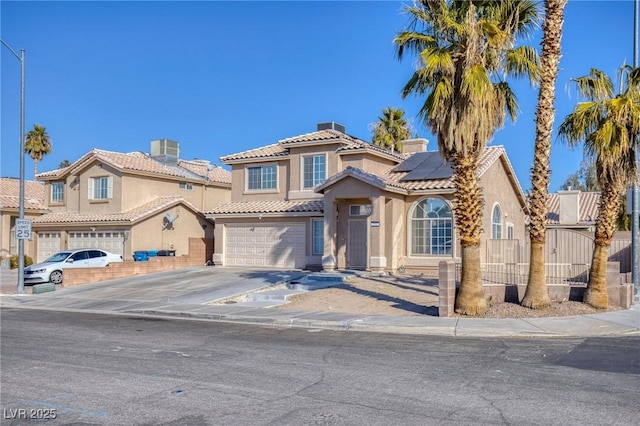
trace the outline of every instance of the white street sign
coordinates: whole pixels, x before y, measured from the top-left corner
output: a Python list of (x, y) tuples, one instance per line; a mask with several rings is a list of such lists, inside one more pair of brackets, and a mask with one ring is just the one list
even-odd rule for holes
[(16, 219), (16, 238), (18, 239), (27, 240), (31, 239), (31, 220), (25, 219)]

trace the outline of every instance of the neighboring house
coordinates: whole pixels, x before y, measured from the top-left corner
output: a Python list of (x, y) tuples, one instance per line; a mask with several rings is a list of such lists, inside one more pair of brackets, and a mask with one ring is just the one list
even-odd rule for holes
[[(229, 266), (258, 266), (287, 268), (360, 269), (380, 271), (397, 269), (435, 271), (440, 261), (460, 258), (460, 248), (454, 227), (452, 171), (436, 151), (426, 152), (426, 139), (403, 141), (403, 152), (395, 153), (346, 134), (344, 127), (334, 123), (320, 123), (317, 131), (281, 140), (275, 144), (223, 157), (220, 161), (232, 167), (232, 201), (211, 210), (205, 216), (216, 221), (215, 264)], [(525, 234), (525, 198), (503, 147), (487, 147), (481, 156), (479, 175), (485, 196), (483, 246), (488, 238), (507, 239), (523, 239)]]
[(550, 194), (547, 203), (548, 210), (547, 219), (547, 229), (558, 228), (594, 231), (600, 197), (600, 192), (582, 192), (578, 190), (564, 190)]
[(133, 252), (147, 250), (170, 250), (178, 256), (188, 254), (190, 238), (203, 238), (207, 242), (209, 255), (213, 253), (214, 224), (206, 219), (203, 213), (230, 200), (231, 172), (202, 160), (183, 160), (179, 158), (179, 146), (177, 142), (163, 139), (151, 142), (151, 154), (139, 152), (123, 153), (93, 149), (66, 168), (38, 174), (37, 179), (44, 181), (44, 199), (51, 212), (33, 219), (33, 229), (36, 234), (36, 253), (38, 262), (59, 250), (87, 247), (101, 248), (122, 255), (126, 259), (132, 259)]
[[(15, 221), (19, 218), (20, 182), (18, 178), (0, 178), (0, 258), (4, 259), (12, 255), (18, 255), (18, 244), (15, 235)], [(29, 181), (24, 181), (24, 188), (25, 199), (24, 206), (24, 218), (33, 220), (36, 217), (49, 212), (45, 204), (44, 190), (44, 186), (41, 182)], [(25, 240), (24, 249), (24, 253), (35, 260), (34, 252), (33, 239), (29, 240)]]

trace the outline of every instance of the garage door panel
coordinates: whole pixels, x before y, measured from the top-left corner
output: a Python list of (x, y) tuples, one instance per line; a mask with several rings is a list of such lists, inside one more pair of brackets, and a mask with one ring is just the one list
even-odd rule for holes
[(306, 245), (306, 233), (304, 224), (289, 225), (266, 224), (258, 226), (234, 226), (230, 225), (226, 227), (225, 265), (243, 266), (290, 268), (303, 268), (306, 263), (305, 249)]

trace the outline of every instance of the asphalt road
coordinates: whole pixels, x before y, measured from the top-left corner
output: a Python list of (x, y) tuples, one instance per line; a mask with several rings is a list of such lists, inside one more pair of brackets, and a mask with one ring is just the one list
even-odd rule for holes
[(460, 338), (279, 329), (208, 322), (2, 308), (0, 313), (1, 335), (0, 359), (2, 424), (35, 424), (29, 420), (56, 417), (46, 424), (147, 425), (472, 425), (485, 424), (550, 425), (638, 425), (640, 393), (640, 336), (579, 339)]

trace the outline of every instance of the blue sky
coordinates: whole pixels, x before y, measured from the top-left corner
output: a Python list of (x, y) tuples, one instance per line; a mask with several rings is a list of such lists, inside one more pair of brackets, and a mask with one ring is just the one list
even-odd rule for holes
[[(404, 109), (420, 136), (426, 137), (432, 150), (438, 149), (434, 138), (416, 117), (421, 99), (402, 99), (399, 92), (413, 71), (414, 59), (396, 60), (392, 39), (408, 22), (401, 8), (408, 2), (388, 1), (175, 2), (152, 1), (66, 2), (0, 1), (0, 37), (17, 51), (26, 48), (26, 131), (36, 124), (45, 125), (53, 143), (53, 152), (38, 164), (38, 172), (56, 169), (62, 160), (74, 161), (93, 148), (124, 152), (149, 151), (149, 141), (163, 137), (179, 141), (183, 159), (202, 158), (220, 165), (219, 157), (273, 143), (290, 136), (314, 131), (318, 122), (335, 121), (345, 125), (349, 134), (370, 141), (369, 126), (387, 105)], [(633, 1), (570, 1), (566, 8), (561, 69), (557, 85), (556, 127), (575, 106), (576, 92), (569, 79), (587, 74), (594, 66), (614, 77), (620, 65), (633, 63)], [(19, 177), (20, 62), (2, 45), (1, 50), (1, 176)], [(535, 132), (534, 119), (537, 91), (524, 82), (513, 83), (522, 110), (515, 124), (510, 122), (496, 133), (491, 145), (504, 145), (523, 188), (528, 190)], [(580, 165), (582, 150), (571, 150), (559, 144), (553, 134), (551, 191), (556, 191)], [(33, 161), (25, 156), (25, 177), (33, 179)], [(528, 43), (539, 47), (540, 33)]]

